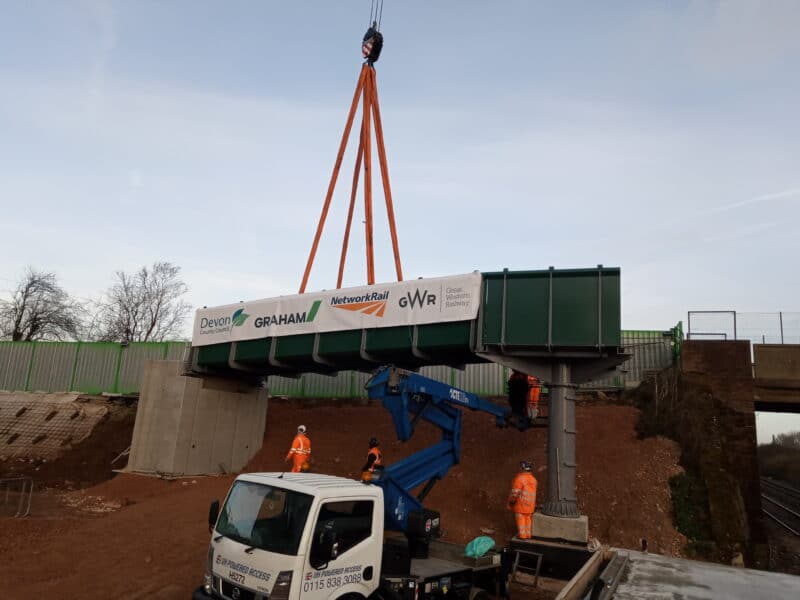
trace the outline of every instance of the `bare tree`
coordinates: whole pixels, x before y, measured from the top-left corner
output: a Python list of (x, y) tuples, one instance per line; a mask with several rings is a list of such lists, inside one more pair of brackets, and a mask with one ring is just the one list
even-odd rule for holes
[(772, 442), (775, 445), (791, 448), (795, 448), (800, 449), (800, 431), (795, 431), (773, 435)]
[(80, 303), (72, 299), (69, 295), (59, 284), (55, 274), (28, 267), (9, 300), (0, 300), (0, 337), (14, 341), (26, 341), (76, 339), (81, 328), (84, 310)]
[(101, 301), (90, 328), (90, 336), (100, 340), (126, 342), (141, 341), (162, 341), (179, 337), (191, 307), (181, 297), (189, 290), (179, 276), (180, 268), (168, 262), (156, 262), (149, 269), (146, 265), (131, 275), (121, 271), (116, 272), (115, 281)]

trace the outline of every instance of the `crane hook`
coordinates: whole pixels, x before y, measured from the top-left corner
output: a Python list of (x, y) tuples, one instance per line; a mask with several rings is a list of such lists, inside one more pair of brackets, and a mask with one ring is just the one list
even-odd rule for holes
[(378, 25), (376, 21), (373, 21), (372, 25), (365, 34), (362, 41), (362, 55), (363, 57), (369, 65), (373, 65), (378, 59), (382, 50), (384, 41), (383, 36), (378, 30)]

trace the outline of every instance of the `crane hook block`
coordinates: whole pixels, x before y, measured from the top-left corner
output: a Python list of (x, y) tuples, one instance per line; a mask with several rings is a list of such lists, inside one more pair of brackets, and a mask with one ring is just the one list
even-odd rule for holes
[(378, 59), (382, 50), (384, 41), (383, 39), (383, 35), (377, 30), (376, 23), (374, 23), (367, 31), (364, 36), (362, 44), (362, 55), (370, 65), (374, 64)]

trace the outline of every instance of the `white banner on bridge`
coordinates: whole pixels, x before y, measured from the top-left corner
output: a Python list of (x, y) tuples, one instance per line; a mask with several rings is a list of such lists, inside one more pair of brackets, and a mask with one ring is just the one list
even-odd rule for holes
[(196, 310), (192, 346), (199, 346), (236, 341), (301, 334), (470, 320), (476, 318), (480, 301), (481, 273), (400, 282), (281, 297)]

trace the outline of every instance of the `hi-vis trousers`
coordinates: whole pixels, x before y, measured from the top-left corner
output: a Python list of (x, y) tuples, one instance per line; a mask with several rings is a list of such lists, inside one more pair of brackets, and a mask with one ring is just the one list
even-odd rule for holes
[(532, 535), (532, 513), (515, 513), (516, 524), (518, 531), (518, 537), (521, 539), (530, 539)]

